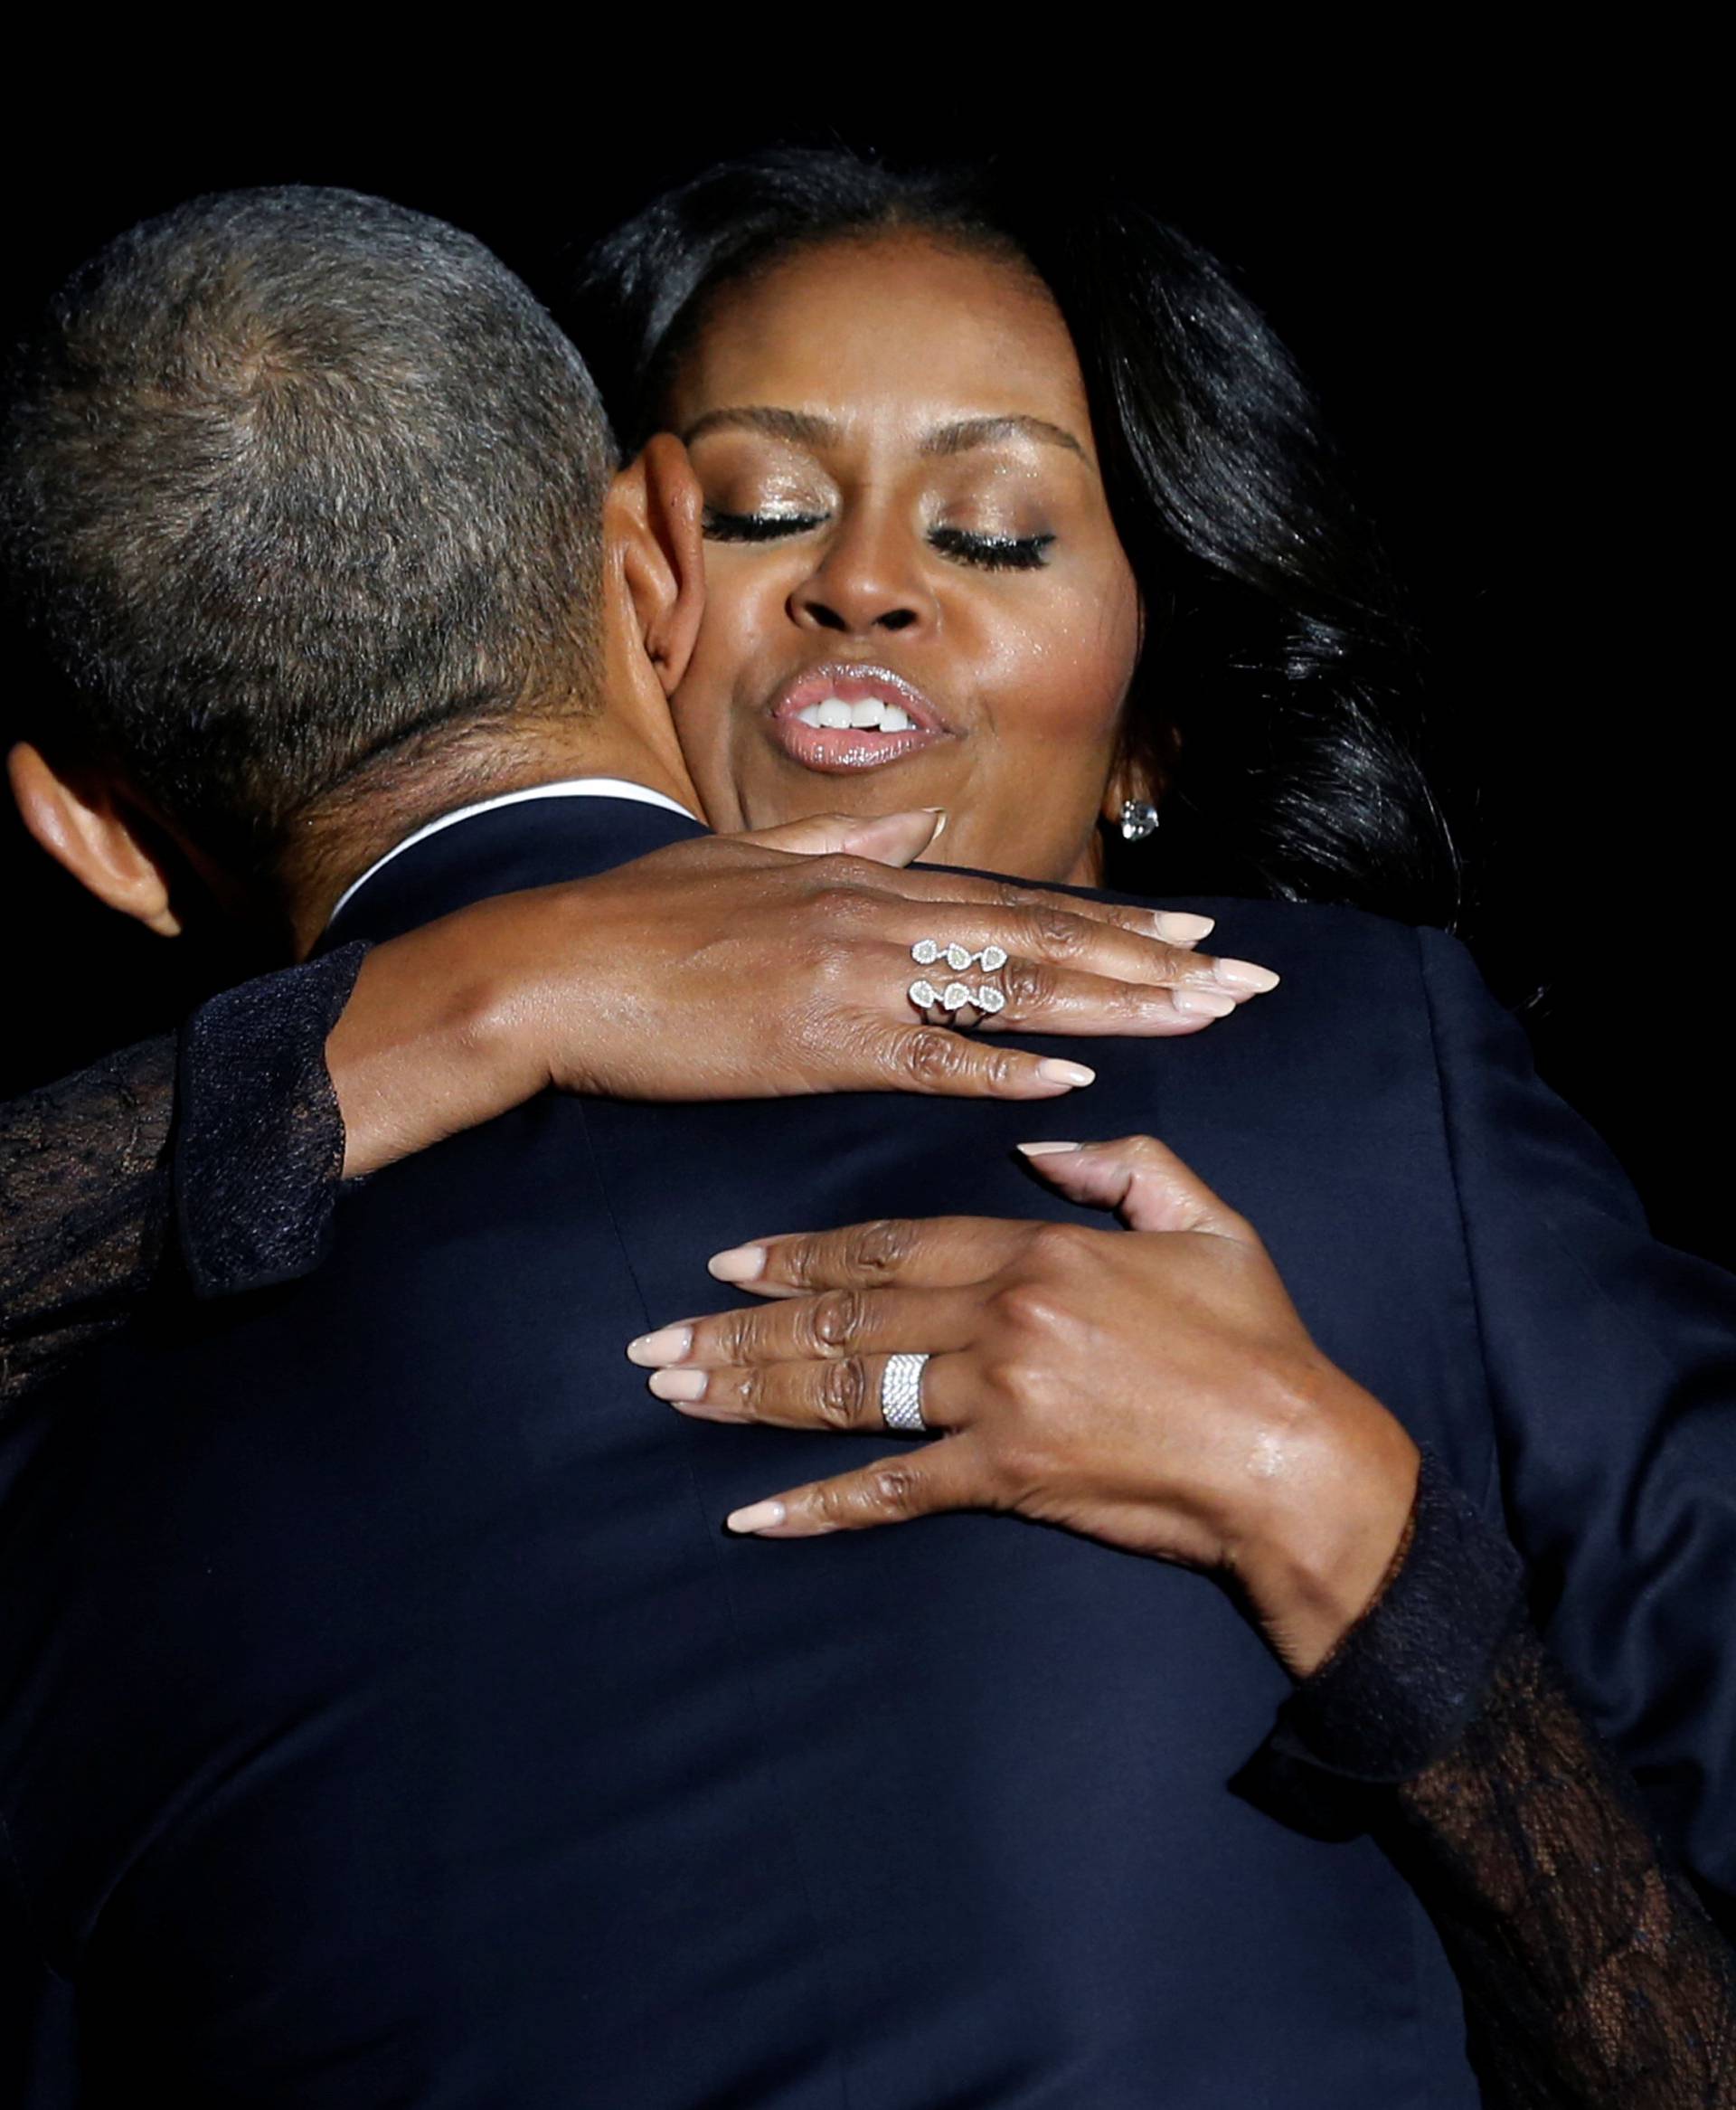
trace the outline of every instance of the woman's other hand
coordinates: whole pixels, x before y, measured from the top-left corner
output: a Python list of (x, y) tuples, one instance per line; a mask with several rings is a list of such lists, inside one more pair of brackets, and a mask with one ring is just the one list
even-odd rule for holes
[(886, 1436), (880, 1383), (889, 1354), (926, 1352), (921, 1412), (939, 1440), (737, 1511), (731, 1528), (781, 1538), (870, 1527), (959, 1508), (1006, 1510), (1233, 1579), (1274, 1651), (1297, 1676), (1314, 1670), (1373, 1598), (1396, 1551), (1414, 1497), (1418, 1452), (1399, 1422), (1313, 1344), (1258, 1235), (1161, 1144), (1145, 1137), (1105, 1144), (1027, 1146), (1033, 1168), (1074, 1201), (1117, 1210), (1127, 1230), (965, 1218), (880, 1222), (823, 1234), (778, 1236), (714, 1257), (712, 1273), (775, 1301), (666, 1328), (631, 1345), (633, 1360), (656, 1366), (651, 1388), (688, 1415)]
[[(1054, 1097), (1091, 1081), (1090, 1070), (957, 1032), (938, 1007), (919, 1014), (907, 993), (920, 978), (995, 989), (1005, 1008), (960, 1014), (986, 1027), (1061, 1035), (1176, 1035), (1194, 1033), (1277, 981), (1267, 970), (1194, 951), (1211, 926), (1205, 918), (1100, 903), (929, 867), (904, 870), (939, 832), (936, 814), (923, 811), (873, 818), (823, 817), (759, 833), (678, 843), (595, 877), (484, 902), (373, 950), (326, 1050), (346, 1130), (345, 1176), (355, 1177), (516, 1104), (546, 1086), (624, 1098), (696, 1101), (869, 1090), (1031, 1099)], [(942, 959), (925, 969), (910, 953), (923, 938), (961, 944), (979, 958), (959, 977)]]

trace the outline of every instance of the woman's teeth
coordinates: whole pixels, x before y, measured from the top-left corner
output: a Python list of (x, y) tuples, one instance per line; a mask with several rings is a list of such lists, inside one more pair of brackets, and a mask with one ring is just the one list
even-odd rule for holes
[(795, 714), (797, 721), (813, 727), (835, 730), (870, 729), (890, 733), (913, 730), (914, 723), (908, 712), (896, 704), (875, 698), (853, 705), (833, 695), (801, 707)]

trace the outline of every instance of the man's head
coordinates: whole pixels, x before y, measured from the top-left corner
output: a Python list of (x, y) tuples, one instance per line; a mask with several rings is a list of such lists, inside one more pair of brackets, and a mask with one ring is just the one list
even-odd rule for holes
[[(91, 806), (121, 818), (147, 857), (154, 827), (208, 871), (247, 879), (292, 870), (345, 835), (358, 854), (377, 837), (476, 788), (493, 789), (529, 753), (555, 753), (599, 711), (614, 658), (605, 521), (615, 463), (604, 414), (582, 361), (527, 290), (477, 241), (419, 213), (348, 192), (293, 187), (200, 198), (121, 236), (73, 276), (22, 363), (0, 456), (0, 522), (8, 573), (63, 683), (14, 761), (14, 784), (32, 829), (100, 893), (66, 848), (88, 852)], [(642, 478), (625, 498), (627, 540), (647, 534), (653, 570), (664, 555)], [(174, 903), (116, 897), (116, 904), (173, 929)], [(612, 567), (634, 591), (646, 583), (631, 551)]]

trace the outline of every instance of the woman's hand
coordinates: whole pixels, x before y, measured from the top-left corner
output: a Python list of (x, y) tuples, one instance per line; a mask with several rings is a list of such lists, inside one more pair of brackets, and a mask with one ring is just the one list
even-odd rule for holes
[(592, 878), (489, 900), (373, 950), (326, 1050), (348, 1138), (344, 1173), (353, 1178), (518, 1103), (546, 1086), (631, 1099), (709, 1100), (874, 1089), (1012, 1098), (1050, 1098), (1092, 1081), (1089, 1068), (967, 1036), (910, 1005), (910, 986), (924, 973), (939, 988), (954, 978), (943, 960), (923, 970), (910, 950), (922, 938), (1005, 950), (1005, 965), (964, 974), (968, 988), (992, 983), (1005, 1007), (983, 1026), (1056, 1034), (1177, 1035), (1195, 1032), (1277, 980), (1267, 970), (1194, 951), (1211, 924), (1200, 917), (1107, 904), (933, 868), (901, 869), (931, 844), (936, 815), (821, 818), (760, 833), (679, 843)]
[(1127, 1231), (967, 1218), (879, 1222), (817, 1235), (779, 1236), (714, 1257), (712, 1273), (777, 1301), (667, 1327), (630, 1345), (631, 1359), (656, 1367), (650, 1388), (689, 1415), (885, 1435), (880, 1381), (889, 1354), (926, 1352), (921, 1412), (941, 1440), (736, 1512), (731, 1527), (769, 1537), (801, 1537), (964, 1508), (1007, 1510), (1233, 1579), (1276, 1652), (1297, 1676), (1312, 1671), (1373, 1598), (1400, 1542), (1414, 1495), (1418, 1452), (1395, 1417), (1323, 1356), (1309, 1338), (1257, 1235), (1157, 1141), (1139, 1137), (1110, 1144), (1026, 1146), (1034, 1168), (1073, 1200), (1118, 1210)]

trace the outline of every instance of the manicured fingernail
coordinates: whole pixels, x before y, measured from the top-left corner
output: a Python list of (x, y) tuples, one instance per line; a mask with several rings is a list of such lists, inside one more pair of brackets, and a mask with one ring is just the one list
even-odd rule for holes
[(1226, 988), (1242, 993), (1262, 993), (1277, 987), (1280, 979), (1277, 972), (1253, 962), (1234, 959), (1218, 959), (1213, 963), (1212, 971), (1215, 979)]
[(648, 1379), (648, 1390), (662, 1400), (691, 1403), (704, 1399), (709, 1376), (703, 1370), (678, 1368), (659, 1368)]
[(1056, 1058), (1044, 1058), (1038, 1063), (1037, 1074), (1045, 1082), (1063, 1083), (1070, 1086), (1086, 1086), (1095, 1082), (1095, 1071), (1080, 1063)]
[(1190, 944), (1203, 940), (1215, 927), (1215, 919), (1188, 913), (1158, 911), (1151, 913), (1156, 937), (1165, 941), (1175, 944)]
[(723, 1251), (712, 1256), (707, 1263), (709, 1273), (716, 1279), (731, 1283), (749, 1282), (760, 1279), (764, 1273), (768, 1251), (763, 1244), (749, 1244)]
[(929, 847), (939, 840), (945, 831), (948, 824), (948, 810), (942, 807), (924, 809), (937, 815), (938, 818)]
[(1077, 1142), (1052, 1140), (1024, 1143), (1017, 1144), (1016, 1148), (1021, 1153), (1030, 1158), (1079, 1151), (1080, 1146)]
[(768, 1500), (746, 1506), (731, 1513), (726, 1520), (728, 1530), (737, 1534), (750, 1534), (783, 1524), (786, 1520), (786, 1506), (780, 1500)]
[(1230, 995), (1214, 990), (1179, 987), (1172, 992), (1173, 1008), (1183, 1016), (1223, 1017), (1236, 1009), (1235, 999)]
[(680, 1362), (691, 1349), (693, 1329), (686, 1324), (665, 1328), (637, 1339), (627, 1346), (628, 1359), (640, 1366), (658, 1366)]

